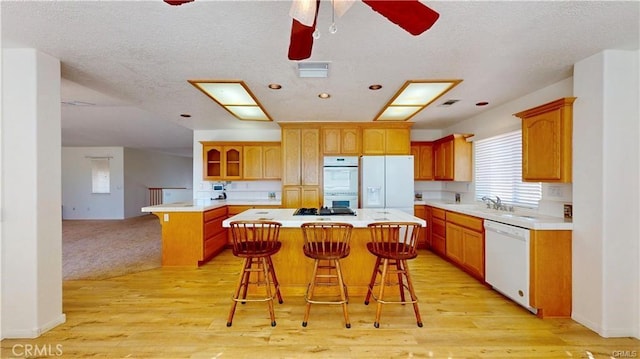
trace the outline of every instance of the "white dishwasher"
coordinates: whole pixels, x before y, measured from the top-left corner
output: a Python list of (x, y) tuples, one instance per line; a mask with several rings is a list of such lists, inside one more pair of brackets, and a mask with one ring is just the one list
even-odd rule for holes
[(485, 231), (485, 279), (493, 288), (536, 314), (536, 309), (531, 307), (529, 301), (530, 267), (530, 245), (529, 229), (505, 224), (485, 219), (484, 223)]

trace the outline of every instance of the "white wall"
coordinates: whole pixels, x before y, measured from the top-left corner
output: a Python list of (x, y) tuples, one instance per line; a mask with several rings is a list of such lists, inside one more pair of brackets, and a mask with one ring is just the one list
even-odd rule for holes
[(141, 208), (150, 204), (149, 199), (149, 187), (173, 187), (192, 188), (193, 178), (193, 162), (191, 157), (182, 157), (135, 149), (124, 148), (124, 210), (125, 218), (133, 217), (142, 215)]
[[(64, 219), (124, 219), (124, 149), (120, 147), (63, 147), (62, 152), (62, 214)], [(110, 171), (110, 193), (92, 193), (92, 178), (91, 157), (109, 157)]]
[(2, 236), (2, 277), (1, 324), (3, 337), (35, 337), (66, 320), (62, 311), (61, 220), (60, 199), (61, 195), (60, 112), (60, 61), (33, 49), (4, 49), (2, 55), (2, 141)]
[(640, 336), (640, 234), (638, 218), (639, 208), (639, 165), (640, 152), (638, 142), (638, 135), (640, 131), (638, 51), (606, 51), (576, 63), (574, 70), (574, 93), (578, 98), (574, 106), (574, 170), (573, 293), (573, 318), (603, 336)]

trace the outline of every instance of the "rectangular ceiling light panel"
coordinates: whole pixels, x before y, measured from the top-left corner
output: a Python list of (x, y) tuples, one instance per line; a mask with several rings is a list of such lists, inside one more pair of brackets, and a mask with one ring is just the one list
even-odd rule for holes
[(425, 80), (415, 81), (411, 80), (406, 82), (394, 96), (377, 115), (374, 121), (406, 121), (457, 85), (463, 80)]
[(193, 80), (189, 80), (190, 83), (216, 102), (234, 116), (241, 120), (268, 121), (272, 120), (243, 81), (213, 80), (205, 80), (199, 81)]

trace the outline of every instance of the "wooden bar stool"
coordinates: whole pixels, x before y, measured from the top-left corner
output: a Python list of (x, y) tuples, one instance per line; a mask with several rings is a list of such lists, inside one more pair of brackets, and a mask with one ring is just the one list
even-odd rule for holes
[[(340, 260), (348, 256), (350, 252), (350, 247), (349, 243), (353, 226), (347, 223), (314, 222), (316, 223), (303, 223), (301, 226), (304, 240), (303, 251), (306, 256), (314, 260), (314, 266), (313, 273), (305, 294), (306, 308), (302, 326), (306, 328), (310, 310), (312, 304), (338, 304), (342, 305), (346, 328), (351, 328), (348, 312), (348, 294), (347, 287), (344, 281), (340, 264)], [(317, 286), (336, 286), (340, 289), (340, 300), (314, 300), (315, 290)]]
[[(364, 304), (368, 306), (371, 296), (378, 303), (374, 325), (378, 329), (383, 304), (413, 304), (418, 327), (424, 326), (419, 312), (418, 301), (406, 261), (417, 257), (417, 241), (421, 226), (417, 223), (409, 222), (380, 222), (369, 224), (371, 236), (371, 242), (367, 243), (367, 248), (369, 252), (376, 256), (376, 260)], [(400, 301), (390, 301), (384, 300), (386, 286), (391, 284), (389, 274), (396, 274), (400, 297)], [(411, 299), (405, 299), (404, 289), (408, 289)], [(377, 297), (373, 292), (374, 286), (379, 286), (379, 292)], [(380, 274), (380, 281), (376, 283), (377, 275)]]
[[(238, 302), (244, 302), (266, 301), (268, 304), (272, 327), (276, 325), (273, 302), (274, 296), (272, 284), (280, 304), (283, 302), (271, 256), (277, 253), (280, 249), (279, 232), (282, 223), (270, 221), (235, 221), (230, 223), (233, 241), (233, 256), (244, 258), (239, 280), (233, 298), (233, 303), (227, 321), (227, 327), (231, 326), (236, 307)], [(266, 286), (266, 297), (247, 299), (247, 292), (250, 284)]]

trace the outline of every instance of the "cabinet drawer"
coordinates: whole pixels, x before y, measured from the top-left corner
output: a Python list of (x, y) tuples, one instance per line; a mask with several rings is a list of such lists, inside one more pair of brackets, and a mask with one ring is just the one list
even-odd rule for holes
[(223, 232), (205, 240), (204, 242), (203, 255), (203, 259), (206, 259), (212, 255), (222, 250), (226, 244), (227, 240), (226, 233)]
[(432, 235), (435, 236), (445, 237), (446, 233), (445, 221), (442, 220), (437, 218), (432, 218)]
[(210, 210), (204, 212), (204, 222), (207, 222), (219, 217), (226, 217), (227, 213), (227, 208), (223, 206), (223, 207), (218, 208)]
[(446, 211), (446, 221), (452, 223), (468, 228), (477, 232), (483, 232), (483, 219), (454, 212)]
[(432, 217), (437, 218), (444, 220), (445, 220), (446, 216), (445, 214), (445, 210), (439, 208), (433, 207), (431, 209), (432, 213)]
[(222, 221), (227, 218), (225, 217), (220, 217), (204, 223), (204, 236), (205, 240), (217, 234), (218, 233), (226, 231), (224, 230), (226, 229), (222, 227)]

